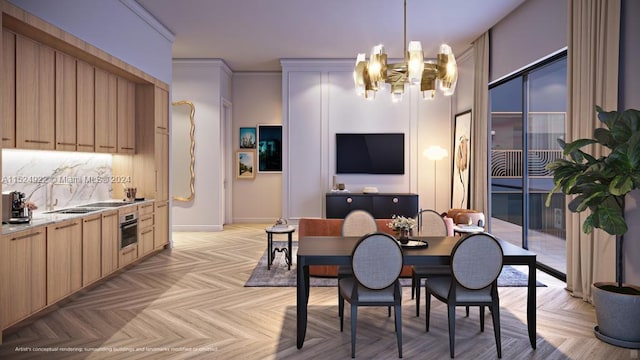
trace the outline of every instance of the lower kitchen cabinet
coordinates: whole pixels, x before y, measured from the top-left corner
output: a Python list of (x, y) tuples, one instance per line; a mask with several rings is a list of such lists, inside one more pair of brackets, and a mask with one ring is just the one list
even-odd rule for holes
[[(138, 225), (139, 229), (138, 242), (138, 246), (139, 256), (143, 256), (153, 251), (154, 249), (154, 213), (149, 213), (140, 216)], [(151, 204), (150, 208), (153, 212), (153, 204)]]
[(154, 245), (154, 249), (160, 249), (169, 243), (169, 210), (168, 201), (155, 201), (155, 228)]
[(102, 212), (101, 241), (101, 257), (102, 277), (106, 276), (118, 269), (119, 247), (119, 225), (118, 212), (114, 210), (114, 211)]
[(47, 250), (46, 254), (47, 284), (47, 304), (51, 304), (78, 290), (82, 287), (82, 219), (74, 219), (47, 226)]
[(102, 271), (101, 266), (101, 257), (102, 217), (100, 213), (92, 216), (83, 217), (82, 222), (82, 286), (86, 286), (100, 279)]
[(0, 330), (38, 311), (46, 306), (46, 227), (39, 227), (33, 229), (0, 236)]

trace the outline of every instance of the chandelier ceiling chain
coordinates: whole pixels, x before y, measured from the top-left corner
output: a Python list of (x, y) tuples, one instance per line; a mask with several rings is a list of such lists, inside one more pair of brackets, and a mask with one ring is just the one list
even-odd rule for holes
[(425, 60), (420, 41), (410, 41), (407, 50), (406, 31), (406, 0), (404, 0), (403, 45), (404, 52), (403, 63), (395, 64), (387, 64), (387, 55), (382, 44), (377, 45), (373, 47), (369, 60), (366, 59), (366, 54), (358, 53), (354, 73), (354, 81), (357, 93), (367, 99), (374, 99), (376, 91), (389, 86), (394, 101), (400, 100), (405, 90), (405, 84), (419, 85), (424, 99), (433, 99), (437, 88), (446, 96), (454, 94), (458, 75), (455, 57), (450, 47), (446, 44), (442, 44), (435, 60)]

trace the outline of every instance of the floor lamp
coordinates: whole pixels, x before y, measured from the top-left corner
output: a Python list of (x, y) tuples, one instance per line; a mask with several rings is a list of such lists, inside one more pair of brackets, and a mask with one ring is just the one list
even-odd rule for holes
[(423, 155), (428, 159), (433, 161), (434, 173), (434, 179), (433, 188), (434, 195), (433, 199), (434, 203), (434, 208), (432, 209), (436, 211), (436, 190), (437, 175), (436, 162), (448, 156), (447, 150), (437, 145), (434, 145), (424, 150)]

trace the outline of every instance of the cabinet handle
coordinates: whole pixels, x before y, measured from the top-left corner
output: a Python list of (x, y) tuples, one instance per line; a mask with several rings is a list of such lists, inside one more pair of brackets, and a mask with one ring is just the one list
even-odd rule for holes
[(9, 140), (13, 140), (10, 138), (2, 137), (3, 142), (4, 141)]
[(157, 128), (162, 130), (166, 130), (169, 128), (161, 126), (157, 126)]
[(145, 207), (153, 206), (153, 204), (146, 204), (144, 205), (139, 205), (143, 208), (147, 208)]
[(121, 149), (126, 150), (134, 150), (134, 148), (132, 147), (121, 147)]
[(399, 201), (397, 197), (394, 197), (392, 200), (393, 203), (398, 203), (398, 201)]
[(89, 219), (83, 219), (84, 223), (92, 222), (94, 221), (101, 220), (101, 218), (99, 217), (95, 218)]
[(91, 144), (77, 144), (79, 146), (88, 147), (92, 147), (95, 145)]
[(67, 224), (68, 225), (58, 226), (54, 228), (57, 230), (58, 230), (71, 227), (76, 226), (80, 223), (76, 222), (73, 222), (75, 223)]
[(116, 147), (115, 146), (99, 145), (100, 148), (112, 149)]
[(58, 145), (70, 145), (74, 146), (77, 144), (73, 143), (61, 142), (57, 142)]
[(166, 203), (162, 203), (164, 204), (157, 205), (158, 208), (165, 207), (169, 204)]
[(353, 202), (353, 199), (349, 197), (347, 199), (346, 197), (346, 202), (350, 204)]
[(117, 214), (115, 211), (114, 213), (106, 214), (103, 215), (103, 218), (111, 217), (117, 215)]
[(153, 232), (153, 229), (150, 229), (146, 231), (141, 233), (141, 235), (144, 235), (150, 232)]
[(123, 255), (125, 255), (132, 252), (136, 250), (136, 247), (132, 247), (132, 248), (126, 251), (121, 253)]
[(26, 139), (25, 142), (28, 143), (32, 143), (45, 144), (49, 144), (50, 142), (51, 141), (39, 140), (34, 140)]
[(39, 235), (42, 233), (40, 232), (36, 232), (34, 233), (28, 234), (11, 238), (11, 241), (24, 239)]

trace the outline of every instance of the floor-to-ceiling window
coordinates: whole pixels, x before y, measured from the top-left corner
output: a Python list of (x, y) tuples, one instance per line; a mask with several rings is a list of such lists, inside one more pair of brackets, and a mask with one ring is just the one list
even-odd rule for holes
[(515, 244), (536, 252), (539, 266), (560, 278), (564, 278), (566, 273), (566, 249), (564, 216), (565, 208), (564, 196), (554, 195), (548, 208), (545, 204), (546, 196), (553, 187), (552, 174), (545, 169), (545, 165), (563, 155), (556, 139), (564, 138), (566, 110), (566, 53), (562, 53), (490, 86), (491, 114), (491, 231), (496, 235)]

